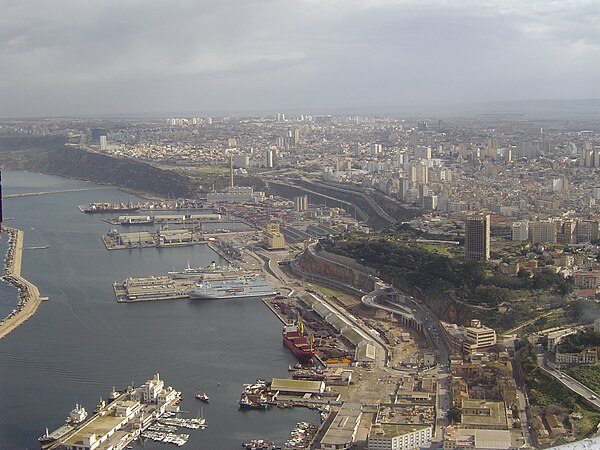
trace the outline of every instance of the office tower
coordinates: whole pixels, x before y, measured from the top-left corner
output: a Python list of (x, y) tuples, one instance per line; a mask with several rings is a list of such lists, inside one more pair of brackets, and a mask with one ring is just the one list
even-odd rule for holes
[(381, 154), (382, 152), (382, 145), (380, 144), (372, 144), (371, 149), (371, 154), (376, 155)]
[(486, 260), (490, 258), (490, 215), (477, 215), (468, 217), (465, 220), (465, 256), (467, 259)]
[(107, 149), (107, 138), (105, 135), (101, 135), (99, 139), (100, 139), (100, 150), (102, 151), (106, 151)]

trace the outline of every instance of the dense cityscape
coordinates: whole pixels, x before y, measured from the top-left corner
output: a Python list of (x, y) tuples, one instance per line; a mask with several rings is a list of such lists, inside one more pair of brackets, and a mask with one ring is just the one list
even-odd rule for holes
[(217, 450), (437, 450), (600, 449), (600, 12), (598, 0), (338, 0), (18, 1), (0, 0), (0, 254), (4, 254), (0, 285), (0, 450), (160, 450), (177, 447)]
[[(117, 181), (116, 185), (147, 198), (145, 202), (106, 203), (97, 192), (98, 201), (78, 207), (82, 213), (99, 214), (112, 228), (101, 238), (107, 251), (206, 244), (229, 263), (204, 269), (189, 267), (184, 271), (114, 281), (116, 302), (172, 301), (184, 298), (263, 297), (263, 302), (284, 324), (284, 340), (300, 363), (290, 366), (289, 377), (246, 386), (239, 408), (307, 407), (321, 410), (321, 423), (310, 428), (311, 434), (289, 440), (282, 448), (453, 449), (502, 449), (547, 447), (594, 436), (599, 422), (600, 313), (599, 299), (600, 137), (589, 123), (515, 119), (509, 115), (479, 119), (401, 119), (369, 116), (289, 115), (281, 113), (272, 116), (98, 120), (61, 119), (5, 121), (0, 125), (5, 169), (34, 169), (34, 154), (41, 152), (51, 161), (57, 146), (71, 150), (61, 166), (82, 155), (102, 158), (129, 174), (158, 169), (169, 183), (172, 177), (184, 177), (188, 196)], [(93, 416), (43, 436), (43, 448), (123, 448), (135, 440), (151, 439), (183, 445), (190, 434), (176, 436), (162, 418), (155, 424), (137, 416), (145, 406), (135, 396), (119, 393)], [(22, 293), (19, 305), (0, 325), (4, 337), (39, 307), (40, 293), (19, 273), (6, 281), (32, 286)], [(76, 169), (40, 169), (71, 178), (88, 178)], [(250, 448), (276, 448), (266, 436), (243, 443)], [(101, 163), (92, 182), (116, 184), (105, 170)], [(11, 274), (14, 254), (23, 250), (22, 235), (17, 248), (11, 245), (7, 273)], [(146, 402), (169, 404), (170, 415), (180, 411), (171, 398)], [(8, 228), (11, 242), (17, 243), (19, 230)], [(114, 415), (125, 420), (107, 421), (99, 417)], [(227, 294), (218, 294), (218, 286), (227, 287)], [(12, 195), (47, 195), (51, 192)]]

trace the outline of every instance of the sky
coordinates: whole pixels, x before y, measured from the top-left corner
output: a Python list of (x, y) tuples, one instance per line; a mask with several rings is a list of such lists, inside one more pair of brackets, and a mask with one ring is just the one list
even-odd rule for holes
[(0, 0), (0, 117), (41, 117), (218, 111), (295, 111), (355, 109), (457, 104), (496, 101), (600, 98), (600, 2), (596, 0), (395, 0), (11, 0)]

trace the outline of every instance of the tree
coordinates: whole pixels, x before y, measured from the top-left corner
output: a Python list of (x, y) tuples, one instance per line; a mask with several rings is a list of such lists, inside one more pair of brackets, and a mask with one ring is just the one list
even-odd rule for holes
[(460, 421), (461, 419), (461, 409), (455, 406), (453, 406), (448, 410), (447, 415), (448, 420), (452, 423), (456, 423)]

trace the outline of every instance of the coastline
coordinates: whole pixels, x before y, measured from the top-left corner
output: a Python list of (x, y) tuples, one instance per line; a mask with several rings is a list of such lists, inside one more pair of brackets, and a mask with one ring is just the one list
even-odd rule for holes
[(24, 235), (23, 231), (15, 228), (3, 226), (3, 228), (10, 236), (10, 245), (7, 254), (4, 280), (20, 289), (20, 301), (16, 312), (12, 313), (0, 323), (0, 339), (1, 339), (34, 315), (42, 300), (38, 288), (33, 284), (21, 276), (22, 256)]

